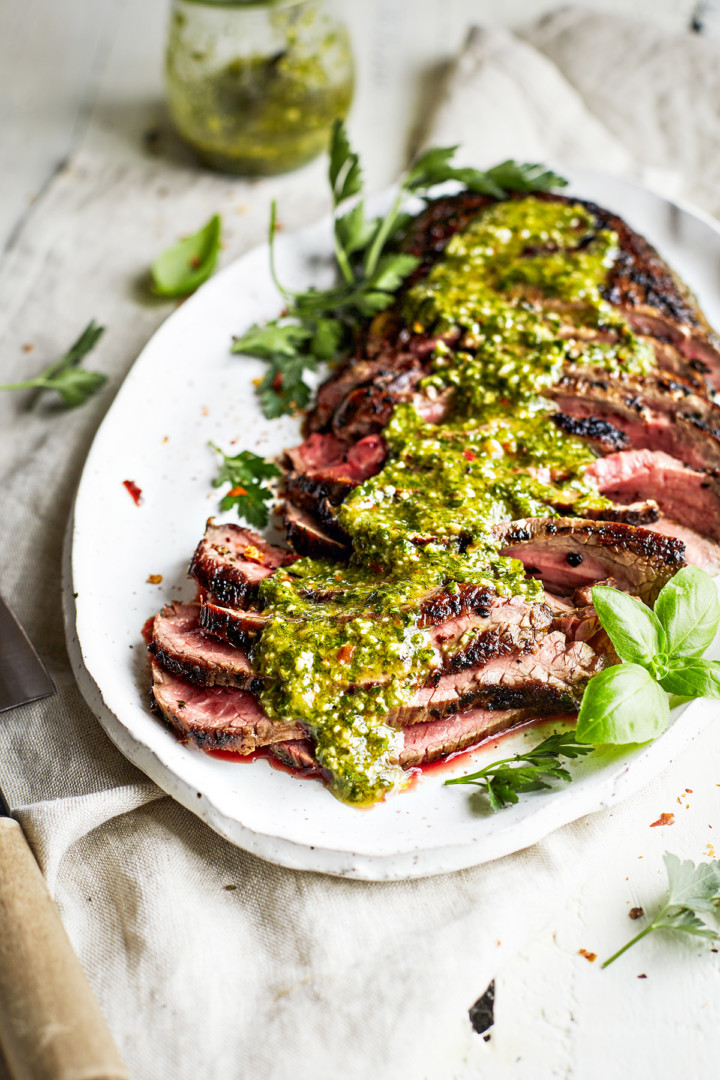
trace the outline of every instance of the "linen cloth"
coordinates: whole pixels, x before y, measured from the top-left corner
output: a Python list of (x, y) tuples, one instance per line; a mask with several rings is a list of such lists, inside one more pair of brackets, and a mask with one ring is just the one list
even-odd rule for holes
[[(322, 162), (289, 177), (253, 184), (199, 173), (166, 139), (159, 152), (120, 162), (91, 147), (83, 149), (61, 172), (36, 206), (0, 269), (0, 334), (5, 382), (42, 368), (94, 317), (109, 329), (88, 365), (109, 374), (109, 386), (81, 410), (65, 412), (46, 404), (27, 414), (19, 395), (0, 395), (2, 498), (2, 590), (47, 662), (58, 689), (57, 697), (4, 715), (0, 723), (0, 774), (133, 1076), (140, 1080), (414, 1077), (447, 1078), (484, 1075), (494, 1052), (470, 1027), (467, 1010), (506, 961), (589, 881), (599, 883), (648, 840), (646, 827), (704, 759), (718, 760), (718, 737), (709, 730), (678, 764), (626, 804), (564, 828), (528, 850), (483, 867), (411, 883), (368, 884), (284, 870), (234, 848), (156, 788), (115, 750), (78, 693), (65, 654), (60, 593), (61, 548), (73, 494), (93, 434), (131, 362), (172, 306), (145, 298), (140, 278), (158, 251), (218, 210), (225, 216), (225, 262), (264, 239), (270, 197), (278, 197), (283, 224), (293, 228), (326, 210)], [(565, 9), (517, 34), (477, 28), (455, 68), (426, 141), (463, 143), (462, 156), (480, 165), (507, 157), (591, 165), (637, 177), (720, 214), (720, 82), (717, 47), (692, 36), (671, 38), (623, 19)], [(700, 855), (696, 833), (687, 824), (673, 833), (674, 849)]]

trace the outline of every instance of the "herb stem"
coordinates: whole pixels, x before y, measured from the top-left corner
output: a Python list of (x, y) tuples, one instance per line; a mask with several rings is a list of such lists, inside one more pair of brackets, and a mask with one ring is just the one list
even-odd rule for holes
[(604, 969), (612, 963), (635, 944), (650, 933), (655, 929), (655, 923), (653, 921), (623, 946), (609, 958), (602, 963), (601, 968)]
[(364, 263), (364, 269), (366, 277), (371, 277), (375, 270), (385, 244), (393, 229), (405, 195), (405, 188), (403, 187), (397, 197), (389, 213), (385, 218), (372, 242)]
[(334, 247), (336, 260), (339, 268), (345, 281), (348, 285), (354, 284), (355, 278), (346, 253), (341, 244), (335, 232), (334, 241)]
[(33, 379), (18, 383), (10, 384), (0, 384), (0, 391), (7, 391), (20, 390), (46, 386), (46, 380), (40, 377), (38, 377)]

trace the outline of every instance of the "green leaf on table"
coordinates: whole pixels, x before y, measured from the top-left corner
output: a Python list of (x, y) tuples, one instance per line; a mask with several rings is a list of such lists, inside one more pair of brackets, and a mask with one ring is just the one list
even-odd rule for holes
[(154, 291), (157, 295), (170, 298), (182, 297), (190, 294), (209, 278), (215, 267), (220, 247), (221, 233), (221, 217), (215, 214), (198, 232), (181, 240), (164, 251), (153, 263), (151, 270)]
[(664, 730), (669, 722), (669, 704), (667, 695), (645, 668), (633, 663), (624, 663), (604, 670), (593, 676), (586, 687), (578, 717), (577, 736), (579, 741), (596, 745), (611, 744), (642, 743), (653, 739)]
[(705, 862), (696, 865), (690, 860), (681, 861), (678, 857), (666, 852), (664, 859), (668, 877), (668, 897), (649, 924), (601, 965), (604, 969), (644, 937), (658, 930), (680, 932), (711, 940), (720, 939), (718, 931), (701, 919), (697, 913), (716, 915), (720, 901), (720, 861)]
[(595, 586), (592, 590), (592, 600), (602, 626), (606, 630), (619, 657), (624, 661), (638, 664), (650, 669), (654, 657), (665, 650), (665, 635), (659, 620), (653, 611), (638, 599), (618, 590), (605, 586)]
[(694, 566), (686, 566), (677, 572), (661, 591), (655, 604), (655, 613), (665, 632), (668, 658), (700, 656), (714, 640), (720, 620), (720, 603), (716, 585), (707, 573)]
[(79, 367), (84, 358), (95, 346), (104, 332), (104, 328), (91, 320), (79, 337), (61, 359), (49, 365), (40, 375), (20, 383), (0, 385), (0, 390), (15, 390), (32, 389), (36, 392), (31, 395), (26, 406), (28, 410), (32, 408), (41, 393), (46, 390), (56, 391), (60, 396), (65, 406), (69, 408), (76, 407), (83, 404), (106, 383), (107, 378), (104, 374), (88, 371)]
[(681, 665), (660, 680), (660, 684), (666, 692), (680, 697), (720, 699), (720, 662), (707, 660), (695, 657), (682, 660)]
[(210, 443), (211, 448), (222, 456), (223, 463), (217, 476), (213, 482), (214, 488), (229, 484), (230, 488), (220, 502), (221, 510), (226, 511), (235, 508), (239, 517), (244, 518), (249, 524), (259, 528), (266, 527), (268, 520), (268, 508), (274, 497), (273, 491), (266, 485), (266, 481), (274, 479), (280, 475), (280, 471), (275, 465), (250, 451), (243, 451), (235, 456), (227, 456), (216, 444)]

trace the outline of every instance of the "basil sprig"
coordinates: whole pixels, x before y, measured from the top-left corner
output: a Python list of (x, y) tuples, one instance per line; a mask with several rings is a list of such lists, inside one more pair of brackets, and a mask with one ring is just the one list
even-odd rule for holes
[(411, 218), (404, 208), (409, 195), (425, 197), (433, 188), (448, 181), (460, 182), (465, 188), (500, 199), (514, 192), (537, 192), (565, 186), (567, 181), (540, 165), (507, 161), (486, 171), (452, 166), (452, 159), (458, 147), (433, 148), (422, 155), (400, 181), (398, 195), (385, 217), (366, 218), (361, 165), (358, 154), (351, 148), (344, 124), (338, 120), (334, 125), (329, 152), (329, 180), (334, 214), (333, 231), (336, 283), (326, 290), (292, 291), (279, 282), (275, 269), (276, 206), (272, 203), (269, 236), (271, 273), (285, 304), (285, 315), (264, 325), (254, 325), (243, 335), (234, 339), (231, 352), (255, 356), (267, 362), (268, 368), (257, 389), (264, 415), (271, 419), (307, 406), (311, 391), (303, 375), (316, 369), (319, 361), (338, 361), (350, 355), (357, 323), (390, 307), (400, 286), (419, 265), (419, 258), (397, 250), (397, 237)]
[(711, 578), (697, 567), (687, 566), (680, 570), (661, 590), (653, 611), (635, 598), (607, 586), (595, 586), (592, 591), (593, 602), (600, 621), (623, 663), (605, 670), (592, 678), (585, 691), (578, 718), (577, 733), (578, 740), (596, 745), (607, 744), (641, 743), (654, 738), (666, 728), (670, 718), (669, 694), (685, 698), (720, 698), (720, 662), (703, 659), (702, 655), (715, 638), (720, 620), (720, 604), (716, 586)]

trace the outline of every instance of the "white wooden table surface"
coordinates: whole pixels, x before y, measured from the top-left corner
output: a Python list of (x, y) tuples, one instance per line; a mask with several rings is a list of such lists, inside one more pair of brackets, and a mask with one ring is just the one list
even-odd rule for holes
[[(559, 1077), (573, 1080), (703, 1078), (717, 1075), (715, 1037), (720, 1030), (720, 967), (671, 942), (648, 943), (642, 954), (603, 972), (577, 954), (580, 947), (608, 956), (635, 924), (616, 918), (632, 904), (651, 903), (663, 888), (657, 873), (663, 844), (654, 843), (633, 857), (649, 859), (632, 874), (626, 862), (615, 873), (584, 884), (582, 894), (562, 899), (551, 925), (517, 957), (504, 957), (498, 942), (496, 1022), (482, 1075), (499, 1080), (543, 1080)], [(36, 201), (61, 165), (77, 147), (91, 145), (121, 159), (140, 154), (139, 136), (162, 108), (162, 55), (167, 0), (0, 0), (0, 252), (10, 246)], [(433, 75), (454, 56), (472, 22), (512, 25), (556, 6), (551, 0), (342, 0), (352, 29), (359, 69), (358, 93), (351, 121), (351, 134), (363, 156), (369, 187), (378, 188), (391, 181), (402, 166), (422, 116), (432, 102)], [(600, 0), (585, 6), (641, 15), (679, 30), (687, 27), (696, 8), (713, 8), (693, 0)], [(687, 802), (704, 844), (714, 805)], [(692, 775), (704, 766), (697, 753), (683, 775), (681, 791), (709, 778)], [(708, 753), (717, 767), (718, 752), (708, 740)], [(532, 883), (528, 881), (528, 903), (532, 903)]]

